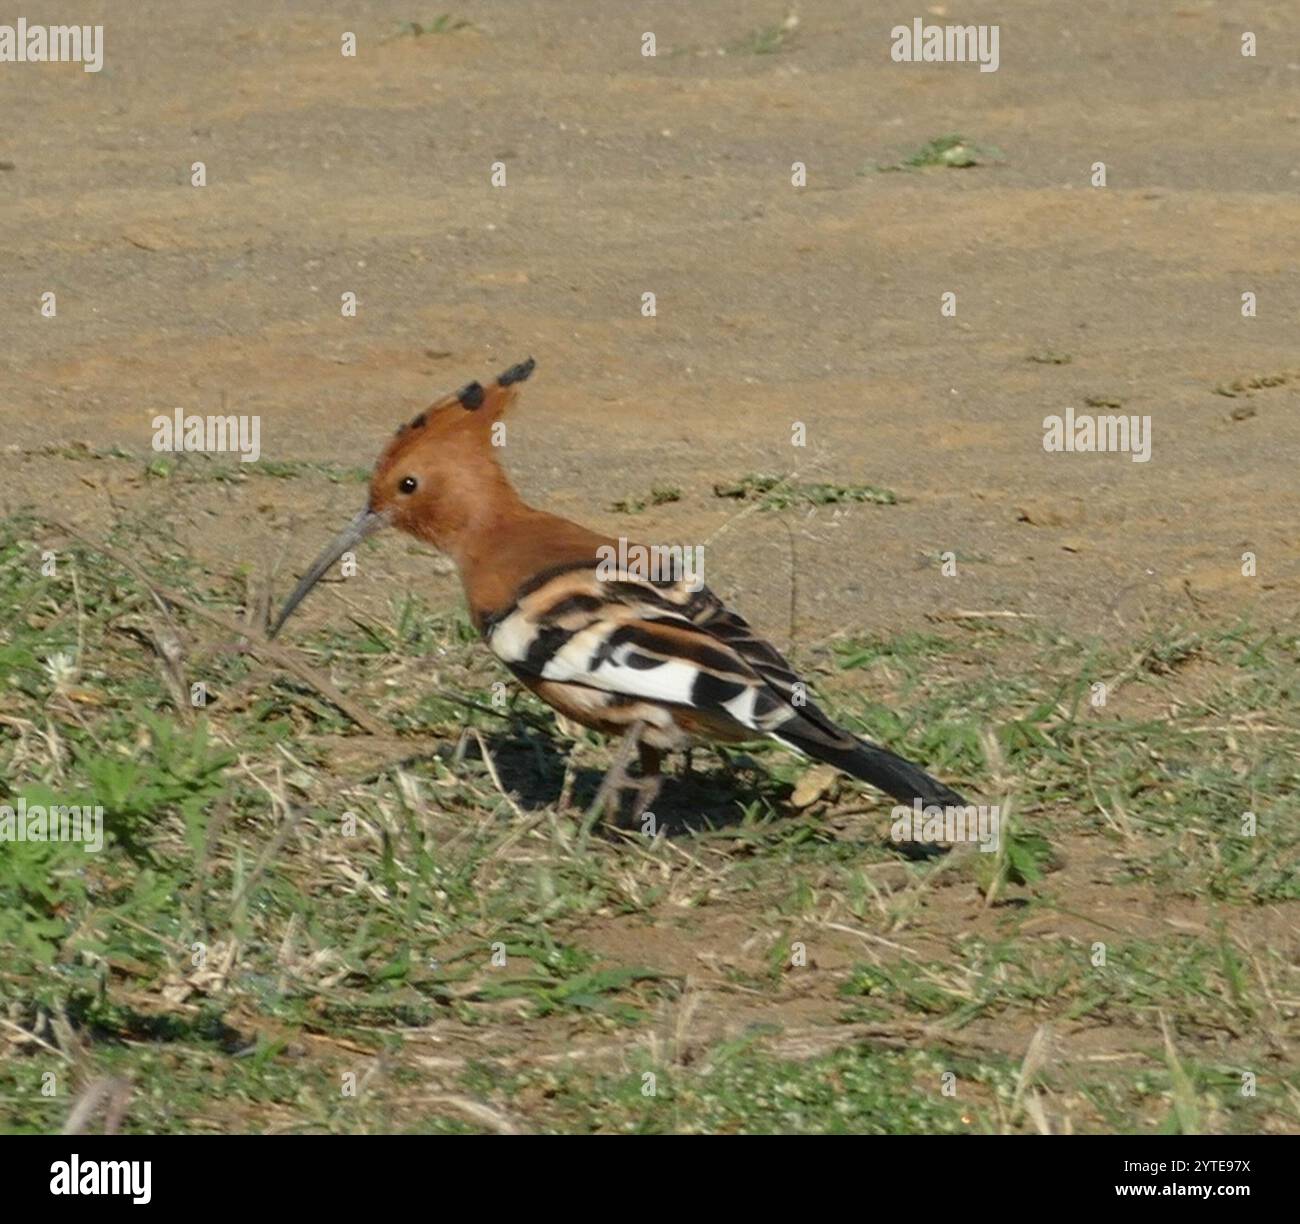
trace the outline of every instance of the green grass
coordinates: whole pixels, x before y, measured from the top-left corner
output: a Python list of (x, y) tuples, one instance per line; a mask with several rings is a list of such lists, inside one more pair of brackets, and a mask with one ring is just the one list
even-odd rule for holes
[(215, 458), (206, 452), (149, 452), (140, 456), (118, 446), (107, 448), (92, 448), (82, 442), (67, 445), (47, 446), (26, 453), (81, 462), (113, 461), (136, 464), (144, 477), (188, 483), (239, 483), (249, 479), (264, 478), (288, 480), (309, 477), (322, 477), (332, 483), (368, 483), (371, 469), (330, 463), (299, 460), (274, 460), (262, 458), (250, 463), (222, 457)]
[[(473, 1087), (511, 1097), (541, 1092), (551, 1099), (556, 1128), (568, 1133), (845, 1134), (964, 1133), (978, 1129), (968, 1110), (972, 1096), (986, 1098), (1013, 1075), (1000, 1060), (991, 1065), (969, 1058), (954, 1059), (945, 1055), (846, 1048), (799, 1061), (766, 1053), (759, 1037), (745, 1037), (710, 1047), (699, 1066), (664, 1065), (648, 1057), (634, 1058), (634, 1066), (621, 1073), (592, 1074), (567, 1071), (512, 1076), (505, 1081), (489, 1067), (480, 1068)], [(961, 1075), (956, 1096), (944, 1094), (942, 1076), (949, 1070)]]
[(798, 21), (796, 17), (790, 15), (782, 22), (772, 24), (752, 30), (745, 36), (729, 45), (726, 49), (734, 54), (768, 55), (775, 54), (788, 49), (796, 40)]
[(889, 164), (868, 163), (863, 172), (874, 169), (882, 172), (915, 170), (933, 168), (968, 168), (1001, 160), (1002, 154), (997, 148), (979, 145), (958, 134), (949, 134), (928, 141), (900, 162)]
[(897, 495), (890, 490), (870, 485), (842, 485), (826, 482), (802, 482), (766, 474), (748, 474), (734, 482), (714, 484), (715, 497), (756, 502), (763, 511), (783, 510), (800, 506), (819, 506), (856, 503), (890, 505), (898, 503)]
[[(788, 797), (807, 766), (775, 744), (696, 753), (696, 773), (659, 806), (671, 835), (581, 830), (583, 807), (610, 752), (591, 735), (567, 741), (544, 706), (503, 680), (460, 609), (400, 593), (369, 615), (335, 602), (317, 630), (288, 634), (300, 657), (393, 731), (372, 740), (305, 680), (231, 646), (231, 635), (175, 607), (165, 615), (137, 577), (35, 522), (0, 524), (0, 803), (101, 803), (109, 840), (99, 854), (65, 842), (0, 842), (0, 1129), (56, 1131), (89, 1081), (111, 1075), (130, 1084), (126, 1131), (348, 1131), (869, 1132), (1116, 1130), (1296, 1131), (1300, 1081), (1283, 1052), (1296, 1038), (1297, 971), (1288, 950), (1300, 902), (1300, 644), (1295, 633), (1240, 624), (1165, 624), (1123, 641), (1077, 640), (1038, 626), (972, 623), (893, 636), (859, 633), (808, 651), (798, 661), (836, 717), (916, 758), (974, 798), (1011, 805), (1006, 853), (963, 863), (907, 863), (885, 841), (890, 803), (845, 780), (801, 810)], [(140, 524), (124, 523), (111, 538), (161, 585), (233, 620), (242, 612), (241, 578), (204, 572), (163, 537), (139, 552)], [(182, 644), (183, 680), (207, 685), (208, 705), (190, 708), (147, 643), (167, 628)], [(1021, 1074), (1027, 1048), (1042, 1025), (1055, 1033), (1054, 1058)], [(41, 575), (42, 548), (58, 552), (57, 576)], [(1110, 685), (1104, 708), (1088, 701), (1095, 680)], [(1254, 1097), (1237, 1090), (1242, 1070), (1258, 1076)]]
[(654, 486), (646, 496), (630, 496), (614, 502), (610, 507), (613, 512), (631, 514), (639, 513), (650, 507), (679, 502), (683, 493), (678, 487)]
[(836, 641), (832, 646), (838, 666), (847, 670), (869, 667), (878, 663), (901, 659), (923, 659), (941, 656), (955, 650), (957, 646), (949, 639), (932, 633), (913, 632), (886, 639), (878, 635), (866, 635)]

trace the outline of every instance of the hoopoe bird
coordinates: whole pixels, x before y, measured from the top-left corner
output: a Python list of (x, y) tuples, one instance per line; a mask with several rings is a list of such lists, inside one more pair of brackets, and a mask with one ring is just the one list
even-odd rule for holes
[[(494, 655), (536, 696), (571, 721), (624, 740), (591, 806), (594, 813), (629, 789), (636, 794), (634, 820), (655, 799), (664, 754), (701, 739), (733, 743), (767, 737), (878, 787), (903, 803), (966, 806), (962, 797), (911, 762), (838, 726), (806, 696), (807, 689), (782, 654), (697, 580), (645, 576), (643, 565), (611, 565), (610, 558), (632, 555), (626, 543), (528, 505), (519, 497), (499, 463), (498, 427), (536, 363), (531, 358), (504, 371), (490, 387), (473, 381), (404, 424), (381, 453), (372, 474), (367, 505), (307, 569), (269, 633), (273, 638), (312, 588), (344, 554), (382, 527), (397, 527), (452, 558), (459, 572), (474, 626)], [(639, 754), (640, 776), (633, 780), (627, 772), (633, 750)]]

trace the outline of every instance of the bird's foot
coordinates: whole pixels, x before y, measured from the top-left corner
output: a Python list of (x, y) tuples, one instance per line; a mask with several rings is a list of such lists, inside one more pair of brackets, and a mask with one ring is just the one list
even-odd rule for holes
[[(646, 724), (637, 721), (629, 730), (621, 743), (614, 761), (604, 777), (587, 814), (586, 823), (589, 828), (597, 819), (602, 818), (615, 827), (626, 828), (635, 825), (647, 812), (659, 794), (663, 779), (659, 771), (663, 753), (640, 740)], [(630, 774), (630, 759), (634, 749), (639, 753), (640, 776)], [(633, 796), (630, 814), (623, 816), (624, 795), (630, 792)]]
[[(628, 826), (635, 826), (648, 814), (653, 817), (649, 810), (660, 792), (663, 781), (662, 775), (656, 772), (642, 777), (633, 784), (636, 795), (631, 813), (627, 821)], [(653, 835), (654, 829), (642, 830), (649, 831)]]

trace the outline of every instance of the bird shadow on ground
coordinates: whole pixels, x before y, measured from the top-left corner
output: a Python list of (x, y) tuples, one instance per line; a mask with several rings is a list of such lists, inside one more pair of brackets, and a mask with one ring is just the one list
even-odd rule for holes
[[(763, 823), (764, 809), (776, 821), (809, 825), (808, 813), (788, 803), (793, 787), (772, 777), (740, 752), (727, 764), (715, 764), (720, 758), (713, 756), (707, 768), (686, 769), (680, 753), (666, 761), (663, 784), (650, 807), (639, 819), (630, 819), (633, 795), (625, 796), (616, 826), (626, 832), (644, 831), (669, 837), (696, 835), (743, 826), (758, 800), (758, 820)], [(501, 784), (522, 808), (531, 812), (553, 807), (562, 796), (567, 748), (542, 734), (523, 730), (517, 734), (486, 738)], [(604, 768), (580, 765), (575, 767), (568, 808), (575, 813), (587, 812), (604, 776)], [(866, 838), (863, 844), (882, 845), (906, 860), (927, 860), (943, 854), (941, 847)], [(653, 827), (644, 826), (645, 816), (653, 813)], [(478, 751), (467, 745), (467, 756)], [(606, 825), (610, 837), (617, 834)], [(822, 824), (815, 816), (811, 823)]]
[[(784, 803), (792, 788), (763, 775), (760, 767), (686, 769), (679, 754), (666, 761), (662, 786), (649, 809), (655, 817), (655, 828), (668, 836), (701, 832), (740, 825), (746, 818), (746, 807), (763, 798), (780, 818), (798, 816), (798, 812)], [(563, 748), (541, 734), (525, 733), (486, 739), (502, 785), (527, 812), (554, 806), (562, 794), (566, 758)], [(585, 812), (593, 802), (605, 771), (597, 766), (576, 765), (568, 804), (574, 811)], [(621, 810), (623, 828), (639, 828), (639, 822), (627, 822), (633, 801), (630, 793), (624, 798)], [(466, 756), (477, 755), (476, 747), (468, 746)]]

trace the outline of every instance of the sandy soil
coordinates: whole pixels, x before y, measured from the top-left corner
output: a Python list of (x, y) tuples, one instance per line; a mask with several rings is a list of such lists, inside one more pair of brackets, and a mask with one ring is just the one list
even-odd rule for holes
[[(1001, 68), (890, 62), (891, 10), (831, 0), (798, 7), (799, 26), (775, 54), (752, 54), (745, 39), (787, 16), (779, 5), (657, 3), (640, 12), (591, 0), (457, 5), (466, 28), (414, 37), (400, 23), (435, 17), (404, 4), (74, 4), (78, 20), (105, 24), (105, 68), (12, 64), (0, 67), (0, 247), (5, 253), (0, 398), (8, 463), (0, 510), (30, 505), (87, 521), (151, 503), (214, 568), (280, 554), (296, 568), (355, 506), (360, 488), (313, 479), (167, 487), (126, 464), (94, 466), (42, 451), (74, 441), (149, 455), (156, 413), (260, 413), (263, 458), (367, 465), (393, 427), (436, 393), (533, 353), (539, 362), (508, 447), (508, 463), (530, 496), (593, 524), (620, 527), (608, 503), (657, 483), (681, 486), (684, 498), (634, 520), (641, 537), (710, 542), (709, 581), (787, 638), (792, 555), (798, 560), (795, 636), (814, 641), (844, 628), (897, 632), (934, 610), (1010, 608), (1074, 628), (1117, 632), (1172, 610), (1289, 615), (1297, 596), (1297, 358), (1300, 76), (1285, 4), (1089, 4), (1084, 11), (1029, 3), (969, 4), (960, 19), (1001, 24)], [(771, 515), (749, 515), (712, 536), (736, 511), (711, 486), (754, 470), (888, 486), (903, 504), (810, 516), (791, 539)], [(1153, 458), (1045, 453), (1042, 418), (1068, 408), (1150, 415)], [(952, 131), (999, 154), (970, 169), (877, 172)], [(454, 597), (453, 582), (393, 541), (376, 546), (376, 576)], [(32, 2), (29, 22), (69, 20), (69, 5)], [(1225, 397), (1234, 380), (1285, 380)], [(357, 32), (359, 56), (339, 55), (341, 31)], [(1240, 55), (1241, 30), (1257, 33), (1258, 57)], [(1241, 318), (1242, 292), (1258, 294), (1258, 318)], [(57, 293), (57, 318), (40, 317), (40, 294)], [(957, 553), (958, 577), (941, 575), (938, 554)], [(940, 294), (957, 293), (957, 317), (940, 317)], [(1107, 163), (1108, 187), (1088, 185), (1095, 161)], [(791, 447), (792, 422), (807, 424), (807, 448)], [(1258, 553), (1258, 577), (1241, 576), (1245, 550)], [(640, 55), (643, 30), (657, 34), (657, 57)], [(807, 163), (807, 187), (791, 186), (792, 162)], [(359, 297), (357, 318), (339, 313), (345, 291)], [(207, 187), (190, 186), (193, 162), (206, 163)], [(657, 295), (657, 317), (641, 317), (642, 293)]]

